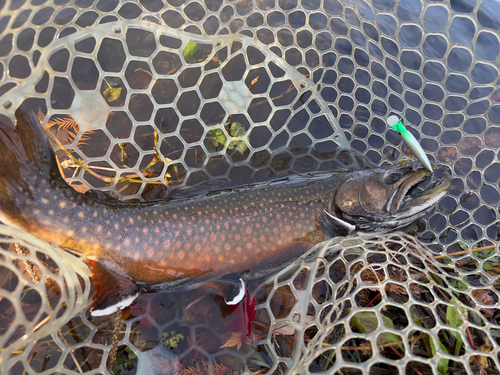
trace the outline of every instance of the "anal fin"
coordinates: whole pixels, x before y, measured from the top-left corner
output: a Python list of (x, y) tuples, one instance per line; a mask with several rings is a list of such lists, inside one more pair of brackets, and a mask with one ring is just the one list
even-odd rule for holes
[(102, 316), (109, 315), (115, 312), (117, 308), (123, 309), (129, 306), (135, 301), (139, 294), (139, 289), (135, 283), (124, 277), (106, 268), (96, 260), (89, 259), (89, 263), (92, 274), (92, 278), (94, 283), (94, 292), (91, 313), (92, 316)]

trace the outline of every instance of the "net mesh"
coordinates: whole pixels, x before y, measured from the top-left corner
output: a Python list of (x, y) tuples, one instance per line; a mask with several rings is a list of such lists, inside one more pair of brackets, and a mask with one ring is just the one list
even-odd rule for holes
[[(202, 372), (242, 371), (356, 373), (442, 373), (447, 366), (456, 373), (498, 373), (496, 249), (477, 250), (498, 241), (500, 114), (500, 87), (498, 83), (500, 4), (496, 0), (423, 2), (416, 0), (390, 1), (285, 0), (127, 1), (112, 0), (48, 1), (6, 1), (0, 12), (0, 120), (13, 123), (17, 106), (33, 109), (46, 129), (56, 134), (66, 148), (88, 171), (58, 150), (65, 177), (77, 190), (105, 191), (120, 199), (143, 200), (163, 197), (172, 186), (189, 186), (208, 181), (265, 178), (281, 173), (360, 167), (354, 151), (372, 164), (395, 163), (407, 156), (399, 136), (384, 123), (389, 114), (401, 115), (428, 155), (454, 177), (451, 193), (438, 204), (435, 213), (422, 222), (418, 239), (402, 235), (326, 244), (312, 256), (303, 259), (293, 275), (276, 276), (272, 283), (258, 289), (256, 321), (270, 329), (260, 332), (257, 351), (220, 348), (228, 339), (207, 321), (189, 325), (181, 309), (162, 322), (156, 309), (165, 302), (143, 299), (144, 309), (124, 318), (117, 331), (111, 322), (89, 321), (82, 312), (61, 328), (62, 322), (81, 308), (90, 288), (49, 275), (68, 298), (48, 306), (51, 294), (45, 290), (49, 274), (30, 246), (56, 261), (52, 269), (86, 276), (84, 269), (70, 270), (50, 249), (6, 229), (4, 236), (21, 245), (19, 254), (5, 247), (5, 273), (18, 278), (17, 290), (2, 287), (2, 302), (15, 307), (3, 332), (2, 373), (83, 372), (106, 372), (113, 332), (119, 332), (114, 371), (148, 373), (189, 372), (196, 364)], [(43, 307), (29, 319), (23, 309), (22, 287), (28, 286), (39, 294)], [(38, 285), (17, 267), (25, 257), (43, 272)], [(65, 310), (32, 333), (45, 314)], [(167, 349), (165, 343), (182, 332), (178, 347)], [(431, 254), (462, 252), (466, 254), (435, 260)], [(140, 338), (139, 331), (157, 335), (156, 344)], [(130, 180), (156, 182), (162, 184), (137, 184)], [(21, 337), (29, 331), (30, 343)], [(216, 341), (207, 344), (208, 334)]]

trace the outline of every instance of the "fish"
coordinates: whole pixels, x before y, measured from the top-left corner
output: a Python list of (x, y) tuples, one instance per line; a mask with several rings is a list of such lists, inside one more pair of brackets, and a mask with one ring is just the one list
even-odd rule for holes
[(387, 122), (400, 136), (403, 140), (407, 146), (415, 156), (429, 172), (434, 173), (430, 162), (425, 152), (412, 133), (409, 132), (404, 125), (401, 120), (400, 121), (396, 115), (392, 115), (388, 117)]
[[(140, 291), (180, 290), (193, 288), (207, 282), (221, 290), (231, 290), (231, 303), (236, 303), (244, 285), (238, 278), (252, 279), (262, 277), (287, 265), (317, 244), (332, 237), (384, 233), (401, 228), (430, 213), (450, 188), (451, 176), (445, 175), (428, 186), (431, 173), (414, 163), (395, 165), (351, 172), (319, 172), (281, 177), (258, 183), (218, 190), (195, 196), (180, 197), (167, 201), (133, 203), (102, 199), (77, 192), (61, 176), (52, 146), (34, 113), (16, 109), (16, 128), (0, 123), (0, 220), (87, 259), (93, 274), (94, 292), (91, 314), (96, 316), (108, 314), (132, 304)], [(226, 276), (232, 286), (224, 287), (220, 283)], [(236, 274), (236, 281), (228, 276)]]

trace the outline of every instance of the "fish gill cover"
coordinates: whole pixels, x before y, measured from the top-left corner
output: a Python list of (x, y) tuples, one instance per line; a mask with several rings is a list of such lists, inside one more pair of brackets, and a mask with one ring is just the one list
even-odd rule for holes
[[(499, 213), (500, 88), (498, 83), (500, 6), (495, 0), (426, 3), (417, 0), (391, 1), (138, 1), (6, 1), (1, 11), (0, 53), (1, 61), (0, 99), (1, 121), (13, 123), (16, 107), (33, 109), (44, 127), (56, 135), (64, 147), (56, 151), (66, 179), (79, 191), (106, 192), (119, 199), (144, 200), (163, 198), (171, 188), (221, 180), (262, 179), (282, 173), (360, 167), (352, 152), (336, 153), (341, 147), (354, 151), (372, 164), (395, 163), (407, 157), (398, 135), (384, 122), (390, 114), (404, 117), (428, 156), (453, 176), (452, 190), (421, 225), (417, 239), (399, 233), (372, 240), (346, 240), (325, 245), (312, 256), (301, 260), (286, 275), (278, 276), (256, 291), (255, 317), (248, 299), (234, 312), (222, 309), (213, 297), (204, 297), (190, 310), (180, 310), (181, 295), (175, 301), (163, 296), (145, 297), (116, 322), (89, 321), (84, 312), (62, 325), (89, 295), (88, 285), (60, 304), (54, 296), (70, 293), (79, 283), (56, 279), (54, 289), (47, 288), (48, 272), (74, 272), (48, 250), (3, 226), (2, 301), (5, 307), (1, 373), (77, 372), (144, 373), (306, 373), (495, 373), (499, 372), (498, 257)], [(30, 262), (41, 270), (46, 256), (51, 259), (38, 284), (28, 271)], [(209, 318), (221, 317), (216, 327)], [(56, 319), (43, 320), (59, 311)]]

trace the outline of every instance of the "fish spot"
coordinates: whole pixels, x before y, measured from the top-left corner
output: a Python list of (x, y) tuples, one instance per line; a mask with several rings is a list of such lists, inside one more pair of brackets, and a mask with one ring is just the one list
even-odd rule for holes
[(173, 258), (175, 256), (172, 254), (170, 254), (170, 258)]
[(111, 232), (109, 230), (107, 233), (107, 236), (111, 236)]
[(134, 222), (135, 221), (131, 218), (129, 218), (129, 221), (132, 225)]
[(109, 249), (111, 248), (111, 244), (106, 244), (106, 248)]
[(86, 233), (87, 231), (87, 227), (84, 227), (81, 229), (83, 233)]
[(128, 238), (125, 242), (126, 245), (129, 245), (130, 244), (130, 240)]
[(54, 213), (54, 211), (53, 210), (49, 210), (48, 214), (49, 212), (49, 215), (53, 215)]
[(250, 233), (251, 232), (251, 228), (247, 228), (247, 232)]
[(119, 229), (119, 224), (115, 224), (114, 228), (115, 226), (115, 229)]
[(170, 244), (168, 240), (165, 242), (165, 246), (168, 247)]
[(149, 252), (149, 255), (153, 255), (153, 251), (151, 249)]
[(139, 254), (137, 253), (135, 253), (134, 257), (137, 259), (139, 259)]
[(40, 212), (40, 210), (34, 210), (33, 213), (34, 215), (38, 215)]
[(81, 210), (78, 214), (79, 217), (82, 218), (84, 217), (84, 214)]
[(146, 228), (144, 228), (143, 231), (144, 233), (148, 233), (148, 229)]
[(65, 208), (66, 204), (66, 202), (60, 202), (59, 205), (61, 208)]
[(139, 242), (139, 238), (137, 236), (135, 239), (136, 244), (137, 243)]
[(97, 232), (101, 232), (102, 228), (102, 226), (98, 226), (97, 228)]
[(46, 199), (44, 198), (41, 199), (42, 203), (47, 204), (50, 202)]
[(93, 216), (93, 217), (97, 217), (98, 215), (97, 211), (94, 211)]
[(182, 258), (184, 257), (184, 253), (180, 252), (182, 253), (179, 253), (179, 257)]
[(75, 233), (71, 230), (70, 229), (67, 233), (68, 236), (73, 236), (74, 234)]
[(219, 261), (222, 261), (223, 259), (223, 257), (219, 257)]

